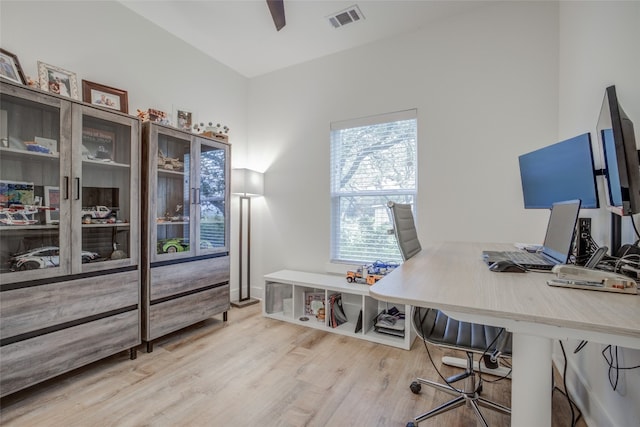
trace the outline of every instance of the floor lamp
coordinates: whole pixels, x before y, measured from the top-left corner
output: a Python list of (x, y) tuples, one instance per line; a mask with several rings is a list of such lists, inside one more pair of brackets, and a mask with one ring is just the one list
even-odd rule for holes
[[(250, 260), (251, 222), (251, 198), (254, 197), (262, 196), (264, 191), (264, 182), (262, 173), (248, 169), (233, 169), (232, 174), (232, 192), (240, 196), (239, 203), (239, 245), (238, 268), (239, 296), (237, 301), (232, 301), (231, 305), (235, 307), (243, 307), (257, 303), (258, 300), (250, 296), (251, 282), (250, 270), (251, 264)], [(243, 292), (243, 279), (246, 273), (246, 287), (247, 291), (245, 296)]]

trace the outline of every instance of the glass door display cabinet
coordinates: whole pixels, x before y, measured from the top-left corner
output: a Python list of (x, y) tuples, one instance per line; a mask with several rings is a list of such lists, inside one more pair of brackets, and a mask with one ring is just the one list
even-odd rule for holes
[(152, 340), (219, 313), (224, 313), (225, 321), (229, 303), (229, 198), (230, 144), (146, 121), (143, 125), (143, 157), (145, 161), (143, 183), (147, 196), (143, 202), (145, 243), (143, 249), (145, 268), (143, 272), (143, 340), (147, 342), (148, 351), (152, 351)]
[(74, 368), (128, 348), (135, 357), (134, 347), (140, 342), (139, 202), (139, 120), (127, 115), (2, 81), (0, 88), (0, 272), (1, 340), (0, 344), (2, 396)]

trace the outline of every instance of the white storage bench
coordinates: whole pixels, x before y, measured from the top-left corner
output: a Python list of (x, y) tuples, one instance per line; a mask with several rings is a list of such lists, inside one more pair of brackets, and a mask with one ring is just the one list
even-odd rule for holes
[[(330, 274), (311, 273), (291, 270), (281, 270), (264, 276), (265, 282), (263, 306), (263, 316), (322, 330), (409, 350), (416, 336), (410, 323), (410, 306), (401, 306), (377, 300), (369, 295), (369, 285), (351, 283), (347, 283), (345, 276)], [(374, 327), (375, 320), (382, 311), (391, 309), (393, 307), (406, 314), (404, 336), (398, 336), (377, 332)], [(347, 322), (332, 328), (330, 320), (329, 298), (336, 293), (341, 294), (343, 308), (347, 318)], [(311, 301), (311, 305), (324, 305), (325, 316), (319, 318), (305, 310), (309, 304), (305, 297)], [(356, 332), (359, 316), (362, 320), (360, 330)]]

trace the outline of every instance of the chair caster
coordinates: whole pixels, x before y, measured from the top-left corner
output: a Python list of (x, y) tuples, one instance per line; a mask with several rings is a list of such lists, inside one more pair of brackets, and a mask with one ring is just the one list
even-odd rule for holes
[[(419, 394), (421, 390), (421, 384), (415, 381), (413, 382), (412, 382), (410, 386), (410, 390), (415, 394)], [(413, 427), (408, 425), (407, 425), (407, 427)], [(412, 422), (411, 424), (413, 424)]]
[(413, 422), (408, 422), (406, 426), (407, 427), (418, 427), (416, 426), (418, 425)]

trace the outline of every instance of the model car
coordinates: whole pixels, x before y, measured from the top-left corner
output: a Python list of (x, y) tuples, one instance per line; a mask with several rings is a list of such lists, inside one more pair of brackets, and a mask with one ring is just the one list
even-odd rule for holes
[(82, 208), (81, 216), (82, 216), (83, 223), (90, 223), (94, 220), (106, 220), (110, 222), (115, 222), (117, 217), (117, 213), (113, 210), (105, 206), (92, 206)]
[[(168, 253), (185, 252), (190, 250), (190, 244), (188, 239), (184, 238), (172, 238), (164, 240), (158, 242), (158, 253)], [(210, 249), (214, 247), (212, 243), (206, 240), (200, 240), (200, 249)]]
[[(9, 262), (11, 271), (19, 271), (55, 267), (59, 266), (59, 248), (55, 246), (46, 246), (19, 253), (13, 255)], [(99, 258), (99, 254), (88, 251), (82, 251), (81, 255), (83, 263), (87, 263), (95, 260)]]
[(189, 251), (189, 243), (188, 239), (182, 238), (172, 238), (158, 242), (159, 253), (172, 253)]

